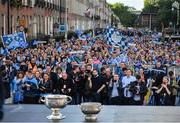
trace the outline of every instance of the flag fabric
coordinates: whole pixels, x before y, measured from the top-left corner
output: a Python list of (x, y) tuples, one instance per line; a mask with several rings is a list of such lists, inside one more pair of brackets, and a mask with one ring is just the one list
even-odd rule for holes
[(121, 44), (122, 36), (120, 32), (114, 28), (109, 27), (111, 28), (108, 27), (105, 32), (105, 38), (107, 39), (107, 43), (110, 45), (117, 46), (121, 46)]
[(87, 39), (86, 35), (81, 35), (79, 38), (79, 40), (83, 40), (81, 41), (86, 40), (87, 40)]
[(3, 42), (3, 45), (9, 49), (24, 48), (26, 48), (28, 45), (26, 41), (25, 33), (23, 32), (20, 32), (12, 34), (8, 35), (5, 35), (1, 37)]
[(77, 31), (76, 33), (78, 36), (80, 41), (81, 40), (90, 40), (92, 37), (92, 32), (89, 32), (85, 34), (85, 33), (81, 31)]
[(80, 30), (76, 30), (75, 33), (76, 33), (78, 37), (79, 37), (84, 33)]

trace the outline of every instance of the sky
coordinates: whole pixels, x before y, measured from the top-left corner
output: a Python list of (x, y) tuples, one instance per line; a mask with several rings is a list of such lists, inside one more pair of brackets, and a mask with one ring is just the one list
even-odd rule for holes
[(136, 8), (138, 10), (142, 10), (142, 9), (144, 6), (144, 0), (107, 0), (108, 3), (114, 3), (119, 2), (123, 3), (128, 6)]

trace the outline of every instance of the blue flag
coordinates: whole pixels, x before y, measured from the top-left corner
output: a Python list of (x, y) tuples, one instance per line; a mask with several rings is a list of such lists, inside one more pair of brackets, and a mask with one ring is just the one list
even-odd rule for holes
[(76, 33), (78, 37), (79, 37), (84, 33), (80, 30), (76, 30), (75, 33)]
[(9, 34), (11, 35), (6, 35), (2, 36), (3, 45), (7, 47), (9, 49), (24, 48), (26, 48), (28, 45), (26, 41), (26, 38), (24, 32), (17, 32), (19, 33)]
[(107, 42), (109, 45), (113, 45), (113, 46), (117, 45), (115, 46), (120, 46), (121, 45), (122, 37), (120, 32), (114, 28), (110, 28), (112, 27), (108, 28), (107, 27), (105, 34), (106, 36), (105, 37), (107, 38)]

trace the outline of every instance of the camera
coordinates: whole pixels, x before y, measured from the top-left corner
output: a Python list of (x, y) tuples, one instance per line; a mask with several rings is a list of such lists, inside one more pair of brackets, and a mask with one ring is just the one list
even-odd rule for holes
[(129, 91), (133, 93), (134, 94), (136, 94), (139, 90), (137, 86), (137, 83), (135, 82), (131, 82), (129, 85)]
[(2, 104), (0, 104), (0, 122), (3, 118), (3, 113), (2, 108)]

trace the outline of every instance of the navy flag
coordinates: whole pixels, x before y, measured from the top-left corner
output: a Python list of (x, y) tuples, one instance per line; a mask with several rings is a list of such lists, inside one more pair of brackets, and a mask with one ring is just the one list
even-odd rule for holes
[(26, 48), (28, 44), (27, 45), (26, 38), (24, 32), (17, 32), (19, 33), (9, 34), (11, 35), (6, 35), (2, 36), (2, 41), (4, 46), (9, 49), (24, 48)]

